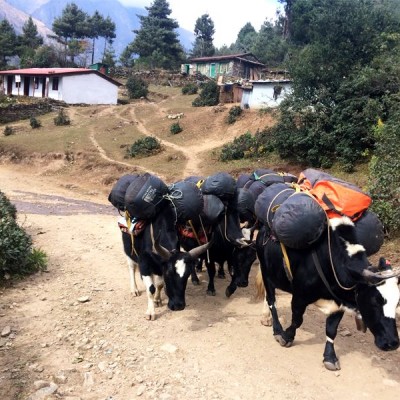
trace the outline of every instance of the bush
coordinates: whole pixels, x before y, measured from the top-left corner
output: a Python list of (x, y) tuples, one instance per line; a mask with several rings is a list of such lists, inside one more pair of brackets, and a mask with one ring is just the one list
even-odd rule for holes
[(228, 124), (232, 124), (237, 121), (237, 118), (241, 115), (243, 111), (240, 106), (233, 106), (229, 111), (229, 112), (227, 120)]
[(199, 96), (192, 102), (192, 106), (196, 107), (207, 106), (213, 106), (218, 104), (219, 102), (219, 89), (217, 83), (214, 81), (209, 81), (204, 85), (202, 90)]
[(36, 129), (41, 127), (41, 123), (34, 117), (32, 116), (30, 119), (30, 125), (32, 129)]
[(222, 148), (219, 158), (220, 161), (225, 161), (243, 159), (247, 154), (251, 152), (255, 144), (255, 138), (251, 135), (252, 134), (248, 132), (234, 139), (233, 142), (225, 144)]
[(12, 205), (6, 196), (0, 192), (0, 282), (13, 277), (17, 277), (27, 275), (37, 271), (46, 269), (47, 257), (45, 253), (40, 250), (32, 248), (32, 241), (30, 236), (17, 224), (16, 217), (16, 210), (14, 205)]
[(180, 122), (175, 122), (177, 123), (173, 123), (170, 128), (170, 132), (173, 134), (178, 134), (178, 133), (182, 132), (183, 129), (182, 128), (179, 123)]
[(370, 161), (369, 191), (373, 200), (371, 208), (378, 216), (384, 225), (387, 231), (392, 237), (400, 235), (400, 199), (399, 195), (400, 179), (400, 134), (399, 130), (400, 120), (400, 111), (384, 124), (379, 124), (375, 129), (376, 147), (374, 155)]
[(4, 136), (9, 136), (13, 134), (14, 132), (13, 128), (10, 126), (6, 126), (3, 132)]
[(136, 157), (144, 157), (156, 154), (161, 151), (161, 145), (160, 141), (156, 138), (150, 136), (146, 136), (145, 138), (139, 139), (133, 143), (131, 147), (127, 151), (129, 156), (133, 158)]
[(182, 94), (184, 95), (188, 95), (197, 94), (198, 92), (198, 86), (194, 83), (190, 83), (182, 87)]
[(128, 95), (130, 99), (138, 99), (143, 97), (147, 97), (148, 93), (148, 85), (143, 79), (136, 77), (130, 76), (132, 77), (129, 77), (126, 83), (126, 87), (128, 91)]
[(68, 115), (66, 115), (63, 109), (60, 109), (58, 113), (57, 117), (54, 118), (54, 124), (57, 126), (70, 125), (70, 121), (71, 122)]

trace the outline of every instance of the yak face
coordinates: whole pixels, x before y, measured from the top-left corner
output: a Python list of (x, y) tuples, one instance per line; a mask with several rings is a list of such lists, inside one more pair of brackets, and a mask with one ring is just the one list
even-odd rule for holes
[(180, 252), (172, 256), (164, 265), (164, 274), (165, 290), (168, 297), (168, 308), (173, 311), (183, 310), (186, 306), (185, 299), (185, 293), (188, 279), (194, 266), (195, 260), (187, 253), (182, 253)]
[(396, 324), (395, 315), (400, 296), (399, 290), (396, 277), (386, 279), (375, 285), (361, 284), (357, 289), (357, 302), (359, 310), (366, 325), (370, 330), (374, 336), (375, 340), (375, 345), (380, 349), (385, 351), (398, 349), (399, 345), (399, 338)]
[(252, 246), (248, 246), (243, 248), (235, 248), (232, 254), (232, 264), (233, 274), (235, 278), (235, 282), (238, 287), (248, 287), (248, 279), (252, 264), (253, 264), (256, 259), (256, 250)]

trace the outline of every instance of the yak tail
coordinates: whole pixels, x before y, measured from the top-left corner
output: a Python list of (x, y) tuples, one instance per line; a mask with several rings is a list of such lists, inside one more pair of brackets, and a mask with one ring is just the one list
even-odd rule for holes
[(262, 277), (261, 270), (259, 267), (255, 280), (256, 295), (255, 296), (256, 300), (265, 300), (266, 292), (263, 280)]

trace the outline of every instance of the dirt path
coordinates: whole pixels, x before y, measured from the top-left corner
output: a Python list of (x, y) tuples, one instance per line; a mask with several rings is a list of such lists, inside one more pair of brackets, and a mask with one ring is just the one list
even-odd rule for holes
[[(129, 293), (129, 279), (119, 231), (116, 223), (118, 215), (104, 197), (91, 190), (77, 192), (65, 186), (55, 177), (44, 176), (30, 167), (0, 165), (0, 189), (18, 206), (20, 222), (32, 236), (35, 246), (43, 249), (49, 255), (49, 270), (0, 291), (0, 362), (0, 400), (64, 399), (68, 400), (197, 399), (245, 400), (316, 399), (392, 400), (397, 397), (400, 389), (400, 351), (382, 353), (374, 346), (372, 334), (358, 332), (351, 316), (344, 316), (336, 341), (336, 349), (343, 369), (336, 373), (325, 370), (322, 364), (322, 355), (325, 338), (323, 316), (311, 306), (306, 314), (304, 324), (299, 330), (292, 348), (281, 348), (273, 339), (271, 329), (260, 325), (262, 304), (254, 300), (253, 282), (258, 266), (253, 266), (249, 287), (240, 289), (229, 299), (224, 296), (227, 280), (216, 280), (216, 297), (206, 296), (207, 273), (200, 273), (201, 286), (194, 286), (189, 282), (187, 292), (187, 309), (173, 313), (164, 305), (157, 310), (157, 319), (153, 322), (145, 321), (146, 295), (132, 298)], [(278, 305), (284, 323), (288, 321), (290, 298), (281, 292), (278, 297)], [(185, 174), (196, 172), (196, 159), (194, 151), (189, 158)]]

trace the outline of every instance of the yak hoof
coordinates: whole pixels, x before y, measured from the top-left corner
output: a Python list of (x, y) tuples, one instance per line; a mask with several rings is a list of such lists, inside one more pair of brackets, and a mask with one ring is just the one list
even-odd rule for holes
[(200, 285), (200, 281), (198, 279), (196, 280), (192, 280), (192, 284), (196, 286), (199, 286)]
[(323, 362), (326, 369), (332, 371), (336, 371), (341, 369), (339, 361), (331, 362), (333, 361), (326, 361), (326, 360)]
[(217, 291), (213, 290), (208, 289), (206, 293), (208, 294), (206, 295), (215, 296), (216, 296), (216, 292)]
[(271, 325), (272, 327), (272, 319), (269, 315), (269, 317), (263, 317), (260, 322), (261, 322), (262, 325), (270, 327)]
[(229, 297), (236, 291), (228, 286), (225, 291), (225, 294), (227, 298), (231, 298)]
[(280, 335), (274, 335), (275, 340), (283, 347), (291, 347), (291, 346), (293, 342), (291, 341), (287, 341)]
[(146, 320), (150, 321), (154, 321), (156, 318), (155, 314), (146, 314), (145, 316)]
[(141, 295), (140, 291), (138, 290), (134, 291), (131, 291), (131, 296), (133, 297), (137, 297)]

